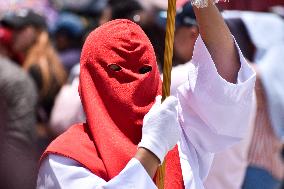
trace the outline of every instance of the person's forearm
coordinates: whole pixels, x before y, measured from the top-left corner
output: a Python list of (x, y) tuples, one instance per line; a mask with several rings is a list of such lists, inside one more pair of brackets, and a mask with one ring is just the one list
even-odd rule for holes
[(160, 162), (157, 156), (155, 155), (150, 151), (144, 148), (138, 148), (138, 150), (135, 156), (136, 159), (140, 161), (140, 162), (143, 166), (151, 178), (153, 178), (155, 174), (160, 163)]
[(223, 78), (232, 83), (236, 83), (237, 79), (238, 72), (240, 67), (240, 63), (237, 50), (233, 39), (231, 34), (220, 13), (218, 9), (212, 2), (212, 0), (209, 0), (209, 7), (197, 9), (199, 8), (194, 7), (194, 11), (196, 16), (201, 36), (208, 50), (211, 55), (216, 67), (218, 72)]

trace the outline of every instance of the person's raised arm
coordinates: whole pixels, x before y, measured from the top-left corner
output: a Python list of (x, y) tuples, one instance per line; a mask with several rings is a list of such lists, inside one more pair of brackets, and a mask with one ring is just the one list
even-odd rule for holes
[(220, 76), (229, 82), (236, 83), (237, 81), (238, 72), (240, 68), (240, 63), (238, 54), (237, 50), (235, 46), (234, 40), (217, 7), (213, 4), (212, 0), (208, 0), (209, 2), (208, 7), (202, 8), (196, 8), (194, 5), (194, 10), (197, 20), (201, 36), (214, 62), (218, 72)]

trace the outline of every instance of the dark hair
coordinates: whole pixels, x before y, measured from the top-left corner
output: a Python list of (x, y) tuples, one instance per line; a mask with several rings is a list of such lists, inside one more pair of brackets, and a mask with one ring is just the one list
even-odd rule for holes
[(9, 12), (5, 14), (1, 20), (1, 25), (12, 28), (19, 29), (23, 28), (27, 26), (32, 26), (36, 28), (42, 29), (46, 29), (47, 27), (47, 25), (45, 17), (37, 13), (30, 9), (22, 9), (16, 12)]
[(143, 8), (140, 3), (134, 0), (122, 0), (124, 1), (119, 1), (119, 3), (114, 3), (111, 7), (112, 15), (112, 19), (116, 19), (125, 18), (132, 20), (134, 18), (132, 18), (135, 14), (138, 11), (142, 11), (143, 9)]
[[(181, 7), (182, 8), (177, 9), (176, 15), (175, 22), (176, 29), (183, 26), (188, 27), (197, 26), (197, 23), (195, 14), (193, 10), (193, 8), (190, 2), (186, 3)], [(167, 12), (163, 10), (158, 12), (156, 17), (156, 21), (160, 27), (164, 28), (164, 29), (166, 28), (167, 16)]]
[(160, 68), (160, 70), (162, 70), (164, 61), (164, 56), (165, 42), (164, 44), (165, 38), (165, 30), (157, 25), (157, 23), (153, 22), (149, 22), (140, 26), (142, 27), (142, 28), (146, 35), (147, 35), (153, 46), (157, 60), (158, 65)]
[(154, 17), (154, 15), (152, 18), (151, 12), (147, 12), (145, 18), (138, 21), (134, 20), (134, 16), (140, 11), (144, 11), (144, 9), (140, 3), (134, 0), (127, 0), (121, 1), (113, 0), (109, 2), (112, 12), (112, 19), (119, 19), (123, 18), (125, 19), (129, 19), (137, 23), (143, 30), (151, 42), (153, 46), (157, 60), (157, 62), (160, 63), (159, 67), (162, 63), (163, 65), (164, 53), (164, 44), (165, 32), (163, 28), (159, 27), (159, 25), (155, 22)]
[(239, 18), (229, 18), (231, 19), (226, 19), (225, 21), (229, 28), (231, 32), (235, 38), (243, 54), (249, 61), (253, 61), (255, 53), (255, 49), (256, 49), (250, 37), (247, 29), (243, 21)]
[(196, 25), (197, 25), (195, 13), (194, 14), (193, 8), (190, 2), (184, 4), (181, 8), (177, 10), (176, 19), (176, 26), (186, 26), (190, 27)]

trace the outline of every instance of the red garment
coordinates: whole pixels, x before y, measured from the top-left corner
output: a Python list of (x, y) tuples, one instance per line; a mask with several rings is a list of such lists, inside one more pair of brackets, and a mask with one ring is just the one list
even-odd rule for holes
[(9, 29), (4, 27), (0, 27), (0, 44), (2, 44), (9, 49), (11, 49), (12, 41), (12, 31)]
[(0, 45), (4, 45), (2, 46), (8, 51), (9, 55), (8, 55), (12, 60), (18, 62), (16, 63), (22, 64), (23, 60), (22, 56), (18, 53), (14, 52), (13, 47), (12, 49), (13, 41), (13, 33), (11, 29), (5, 27), (1, 27), (0, 25)]
[(284, 1), (282, 0), (230, 0), (229, 2), (217, 4), (223, 9), (238, 10), (242, 10), (259, 11), (268, 11), (270, 7), (280, 5), (284, 6)]
[[(159, 73), (153, 48), (149, 40), (139, 26), (128, 20), (114, 20), (103, 25), (91, 33), (87, 39), (84, 45), (81, 57), (81, 64), (80, 83), (79, 90), (82, 102), (86, 115), (87, 123), (74, 126), (54, 141), (48, 148), (43, 156), (49, 153), (56, 153), (73, 159), (79, 162), (98, 176), (108, 181), (119, 173), (136, 153), (137, 149), (137, 145), (140, 141), (142, 136), (142, 124), (144, 115), (149, 111), (154, 102), (157, 95), (161, 94), (161, 82)], [(175, 181), (172, 186), (167, 185), (169, 189), (182, 188), (183, 184), (179, 159), (176, 147), (169, 156), (167, 169), (170, 169), (168, 176), (171, 180)], [(138, 72), (146, 65), (152, 67), (152, 71), (142, 74)], [(114, 63), (122, 69), (116, 72), (109, 67)]]

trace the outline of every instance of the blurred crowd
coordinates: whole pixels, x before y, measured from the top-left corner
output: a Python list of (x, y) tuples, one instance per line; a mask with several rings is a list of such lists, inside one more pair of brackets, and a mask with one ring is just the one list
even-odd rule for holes
[[(12, 189), (17, 188), (27, 189), (35, 188), (38, 162), (41, 154), (53, 139), (68, 129), (72, 124), (85, 121), (84, 111), (81, 105), (78, 89), (80, 71), (79, 67), (81, 48), (87, 35), (98, 26), (114, 19), (125, 18), (132, 20), (142, 27), (149, 38), (154, 48), (161, 72), (163, 65), (167, 2), (160, 0), (76, 0), (25, 0), (11, 1), (0, 1), (0, 153), (0, 188)], [(257, 72), (255, 117), (248, 126), (247, 138), (239, 144), (226, 151), (218, 153), (214, 160), (211, 171), (205, 183), (207, 189), (280, 189), (284, 176), (283, 150), (284, 138), (284, 12), (284, 0), (231, 0), (230, 2), (217, 4), (223, 10), (223, 15), (242, 52)], [(193, 48), (199, 32), (191, 4), (184, 0), (177, 0), (177, 9), (171, 92), (174, 94), (178, 86), (187, 80), (187, 67), (193, 53)]]

